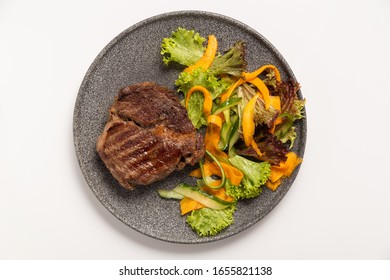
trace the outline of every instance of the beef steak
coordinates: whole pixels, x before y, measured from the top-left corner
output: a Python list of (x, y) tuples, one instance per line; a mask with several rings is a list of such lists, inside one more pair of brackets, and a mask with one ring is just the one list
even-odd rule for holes
[(194, 165), (204, 156), (203, 136), (197, 132), (188, 117), (186, 109), (182, 106), (175, 92), (165, 87), (150, 82), (146, 82), (126, 87), (120, 90), (110, 110), (109, 119), (97, 141), (96, 149), (106, 166), (123, 187), (131, 189), (138, 185), (146, 185), (164, 178), (176, 170), (181, 169), (187, 164)]

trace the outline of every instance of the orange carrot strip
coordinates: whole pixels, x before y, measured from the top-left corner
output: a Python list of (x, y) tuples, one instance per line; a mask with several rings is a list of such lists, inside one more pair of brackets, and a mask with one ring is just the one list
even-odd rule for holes
[(277, 125), (281, 124), (283, 121), (282, 117), (278, 116), (273, 123), (272, 126), (269, 131), (272, 134), (274, 134), (275, 130)]
[[(224, 162), (220, 162), (221, 165), (225, 173), (227, 179), (229, 179), (231, 183), (232, 184), (236, 186), (240, 184), (242, 179), (244, 175), (240, 170), (231, 165)], [(213, 175), (220, 176), (222, 175), (220, 169), (215, 162), (206, 162), (203, 166), (204, 174), (205, 176), (209, 177)], [(201, 178), (202, 176), (200, 169), (195, 169), (197, 170), (192, 171), (189, 175), (197, 178)]]
[(258, 147), (257, 143), (253, 140), (252, 139), (251, 145), (259, 157), (262, 157), (263, 155), (259, 148)]
[(212, 104), (212, 98), (211, 94), (205, 87), (201, 86), (194, 86), (187, 92), (186, 96), (185, 105), (186, 103), (186, 108), (188, 108), (189, 99), (193, 92), (198, 91), (202, 92), (204, 97), (203, 109), (203, 113), (207, 116), (208, 116), (211, 114)]
[(209, 35), (208, 40), (208, 44), (206, 48), (205, 52), (201, 58), (193, 65), (192, 65), (188, 67), (183, 71), (190, 73), (195, 69), (201, 67), (205, 70), (207, 70), (211, 65), (215, 57), (217, 50), (218, 46), (218, 42), (215, 36), (213, 35)]
[(269, 91), (267, 87), (261, 79), (257, 77), (254, 78), (248, 81), (250, 83), (254, 85), (258, 89), (261, 94), (264, 101), (265, 108), (267, 111), (270, 105), (270, 96)]
[(181, 215), (184, 215), (194, 210), (204, 208), (204, 205), (190, 198), (186, 197), (185, 197), (180, 201), (180, 205)]
[(287, 161), (283, 162), (278, 165), (272, 165), (271, 168), (271, 174), (269, 180), (274, 183), (280, 179), (284, 177), (289, 177), (293, 172), (298, 165), (302, 162), (302, 158), (298, 157), (298, 155), (293, 152), (289, 152), (286, 156), (287, 156)]
[(243, 75), (242, 75), (245, 80), (248, 81), (260, 75), (263, 71), (267, 69), (271, 69), (274, 71), (276, 80), (281, 82), (281, 78), (279, 70), (273, 65), (265, 65), (252, 72), (248, 73), (249, 72), (244, 72)]
[(266, 186), (273, 191), (274, 191), (278, 188), (282, 181), (282, 179), (280, 179), (274, 182), (271, 182), (269, 179), (266, 183)]
[(257, 93), (245, 106), (243, 110), (242, 123), (242, 125), (244, 140), (246, 146), (250, 146), (252, 144), (253, 140), (253, 136), (255, 131), (254, 114), (254, 108), (256, 104), (257, 98), (259, 97), (259, 93)]
[(246, 82), (244, 81), (246, 80), (240, 79), (238, 80), (237, 80), (234, 84), (230, 86), (226, 92), (221, 95), (221, 103), (226, 101), (230, 96), (234, 90), (236, 88)]
[(271, 106), (275, 109), (280, 112), (281, 110), (281, 101), (280, 96), (270, 96), (270, 106)]

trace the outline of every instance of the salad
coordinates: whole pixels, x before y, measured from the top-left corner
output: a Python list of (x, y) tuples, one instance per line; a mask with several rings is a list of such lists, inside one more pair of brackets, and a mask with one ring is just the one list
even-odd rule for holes
[(157, 190), (161, 197), (179, 201), (181, 215), (186, 215), (186, 223), (200, 236), (211, 236), (217, 234), (234, 222), (234, 213), (239, 205), (240, 200), (255, 198), (261, 194), (264, 187), (275, 191), (286, 177), (290, 176), (302, 160), (292, 149), (296, 138), (295, 123), (304, 117), (305, 100), (300, 100), (297, 93), (301, 85), (295, 81), (283, 81), (278, 69), (273, 65), (260, 65), (258, 69), (248, 73), (245, 59), (246, 43), (242, 41), (235, 42), (228, 50), (221, 53), (218, 49), (218, 38), (212, 34), (205, 38), (195, 31), (179, 27), (170, 37), (164, 38), (161, 47), (162, 61), (168, 66), (183, 67), (175, 82), (178, 91), (184, 95), (183, 104), (186, 108), (191, 121), (197, 129), (204, 129), (205, 156), (203, 161), (199, 162), (199, 167), (188, 174), (196, 179), (196, 184), (190, 185), (183, 183), (170, 190), (164, 189)]

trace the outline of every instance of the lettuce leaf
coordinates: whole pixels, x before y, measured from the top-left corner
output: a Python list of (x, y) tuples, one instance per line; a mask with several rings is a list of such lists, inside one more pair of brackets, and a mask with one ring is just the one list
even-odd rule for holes
[[(212, 64), (207, 71), (201, 68), (194, 69), (191, 73), (185, 71), (181, 72), (175, 83), (179, 92), (183, 92), (185, 96), (190, 89), (195, 86), (202, 86), (209, 90), (213, 100), (220, 95), (225, 92), (228, 88), (237, 78), (232, 76), (240, 76), (242, 72), (246, 67), (246, 63), (244, 59), (245, 51), (245, 43), (242, 41), (237, 41), (226, 53), (216, 55)], [(161, 47), (161, 53), (165, 65), (174, 62), (186, 66), (194, 65), (203, 55), (205, 50), (204, 43), (207, 40), (194, 30), (189, 30), (180, 27), (168, 38), (164, 38)], [(187, 110), (190, 119), (195, 127), (198, 129), (202, 126), (207, 124), (205, 116), (203, 114), (203, 94), (196, 92), (190, 98)]]
[(210, 68), (211, 73), (216, 76), (220, 75), (227, 74), (237, 77), (240, 77), (242, 73), (246, 68), (247, 64), (245, 60), (245, 52), (246, 46), (243, 41), (238, 41), (227, 51), (223, 54), (220, 54), (216, 56)]
[(270, 70), (265, 76), (265, 79), (264, 77), (263, 81), (267, 86), (270, 89), (275, 89), (276, 87), (277, 82), (275, 72), (274, 70)]
[[(284, 133), (280, 133), (284, 130), (279, 129), (281, 130), (276, 131), (275, 135), (277, 136), (282, 143), (285, 143), (290, 142), (289, 148), (291, 149), (293, 147), (295, 140), (297, 136), (296, 129), (294, 126), (292, 126)], [(287, 127), (287, 125), (284, 126)]]
[(226, 192), (227, 190), (227, 194), (237, 199), (250, 198), (256, 197), (261, 194), (262, 191), (261, 186), (265, 184), (269, 177), (271, 172), (271, 164), (267, 162), (255, 162), (238, 155), (233, 156), (229, 159), (230, 163), (244, 173), (244, 177), (239, 187), (227, 185)]
[(203, 55), (206, 48), (202, 44), (207, 40), (198, 33), (193, 30), (188, 30), (184, 28), (179, 27), (176, 31), (172, 32), (172, 37), (164, 38), (161, 46), (161, 51), (160, 53), (163, 57), (163, 62), (167, 65), (172, 62), (175, 62), (185, 66), (189, 66), (195, 64)]
[(300, 88), (299, 83), (292, 81), (285, 81), (287, 82), (282, 81), (282, 82), (277, 83), (274, 94), (280, 96), (281, 100), (282, 107), (281, 109), (281, 113), (287, 113), (291, 115), (295, 120), (303, 118), (303, 113), (302, 111), (306, 100), (299, 100), (297, 93)]
[(208, 208), (204, 208), (192, 211), (187, 217), (186, 221), (192, 229), (196, 231), (199, 236), (212, 236), (217, 234), (224, 229), (233, 223), (234, 219), (233, 215), (236, 209), (236, 205), (232, 205), (222, 210), (216, 210)]
[(278, 125), (275, 130), (275, 135), (277, 139), (284, 143), (290, 142), (290, 148), (292, 148), (297, 135), (295, 130), (294, 123), (297, 120), (304, 118), (304, 112), (305, 100), (299, 100), (297, 93), (300, 87), (299, 83), (291, 81), (278, 82), (273, 93), (275, 95), (280, 96), (282, 105), (281, 117), (283, 118), (282, 124)]
[(202, 93), (200, 92), (194, 92), (190, 98), (189, 103), (188, 101), (188, 106), (187, 110), (188, 116), (195, 128), (198, 129), (203, 126), (208, 124), (205, 116), (203, 112), (203, 108), (204, 98)]
[[(260, 142), (256, 141), (258, 148), (262, 151), (262, 155), (260, 158), (252, 146), (241, 148), (243, 149), (237, 149), (237, 154), (239, 155), (252, 157), (262, 161), (266, 161), (273, 165), (277, 165), (281, 162), (286, 161), (287, 157), (286, 155), (289, 151), (284, 144), (273, 135), (267, 135), (266, 138), (261, 141)], [(296, 129), (291, 129), (292, 133)], [(289, 133), (285, 135), (288, 137)]]
[(190, 73), (185, 72), (181, 72), (178, 78), (175, 82), (175, 85), (179, 88), (177, 89), (185, 94), (194, 86), (202, 86), (209, 90), (212, 96), (212, 99), (214, 99), (227, 90), (227, 88), (231, 85), (231, 81), (227, 79), (219, 78), (211, 74), (211, 72), (207, 70), (205, 71), (200, 68), (196, 68)]
[(248, 177), (244, 176), (240, 185), (239, 186), (235, 186), (231, 184), (227, 184), (225, 185), (226, 191), (227, 194), (237, 200), (242, 199), (254, 198), (258, 196), (262, 193), (262, 188), (258, 186), (255, 185)]
[[(231, 81), (224, 79), (219, 79), (213, 75), (208, 71), (204, 71), (200, 68), (196, 68), (190, 73), (185, 72), (181, 72), (178, 78), (175, 82), (175, 84), (178, 88), (178, 92), (179, 91), (183, 92), (185, 96), (190, 89), (194, 86), (202, 86), (209, 90), (212, 96), (212, 99), (214, 99), (221, 94), (227, 90), (231, 83)], [(199, 129), (203, 125), (207, 125), (206, 119), (203, 113), (203, 100), (204, 102), (203, 94), (199, 92), (194, 92), (190, 98), (187, 110), (188, 111), (188, 115), (195, 128)]]

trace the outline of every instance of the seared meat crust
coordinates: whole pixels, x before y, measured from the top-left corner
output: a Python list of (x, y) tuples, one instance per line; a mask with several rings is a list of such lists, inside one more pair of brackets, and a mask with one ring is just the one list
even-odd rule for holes
[(176, 93), (165, 87), (149, 82), (127, 86), (120, 90), (118, 95), (110, 110), (109, 119), (97, 141), (96, 148), (101, 158), (112, 174), (124, 188), (131, 189), (138, 185), (147, 185), (164, 178), (176, 170), (181, 169), (187, 164), (194, 165), (204, 156), (204, 147), (202, 134), (198, 133), (187, 116), (187, 110), (181, 105)]

